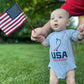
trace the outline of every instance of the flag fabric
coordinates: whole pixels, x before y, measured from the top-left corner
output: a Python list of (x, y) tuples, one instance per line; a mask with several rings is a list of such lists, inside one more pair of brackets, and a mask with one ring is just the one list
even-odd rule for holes
[(15, 4), (12, 6), (0, 15), (0, 26), (1, 30), (5, 32), (7, 36), (11, 34), (13, 32), (24, 23), (27, 19), (23, 12), (21, 11), (17, 4)]

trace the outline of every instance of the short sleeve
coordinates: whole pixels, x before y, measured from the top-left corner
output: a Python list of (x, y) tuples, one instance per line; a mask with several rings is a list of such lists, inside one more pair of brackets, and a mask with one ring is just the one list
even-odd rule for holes
[(50, 46), (50, 39), (54, 33), (49, 34), (46, 38), (46, 45), (49, 46)]
[(72, 36), (72, 40), (77, 41), (78, 41), (78, 37), (79, 31), (75, 30), (72, 32), (71, 38)]
[(70, 29), (70, 31), (69, 29), (67, 33), (71, 40), (76, 41), (78, 41), (78, 37), (79, 31)]

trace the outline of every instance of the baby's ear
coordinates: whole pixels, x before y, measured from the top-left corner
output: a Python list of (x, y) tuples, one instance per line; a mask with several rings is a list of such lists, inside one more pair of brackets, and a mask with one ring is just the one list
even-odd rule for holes
[(70, 20), (68, 20), (66, 24), (67, 27), (70, 23)]

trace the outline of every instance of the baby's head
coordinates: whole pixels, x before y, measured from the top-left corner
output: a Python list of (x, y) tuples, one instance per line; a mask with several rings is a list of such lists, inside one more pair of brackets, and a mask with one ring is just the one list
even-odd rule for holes
[(68, 26), (70, 22), (69, 17), (69, 13), (65, 10), (60, 8), (55, 10), (51, 13), (51, 16), (50, 21), (51, 27), (52, 29), (57, 32), (57, 31), (61, 31), (66, 29), (66, 26)]

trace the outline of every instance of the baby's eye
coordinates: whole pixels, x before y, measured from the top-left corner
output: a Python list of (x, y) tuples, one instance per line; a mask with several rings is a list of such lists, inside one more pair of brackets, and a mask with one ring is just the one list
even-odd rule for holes
[(59, 16), (59, 19), (62, 19), (62, 16)]
[(52, 18), (50, 19), (54, 20), (54, 18)]

